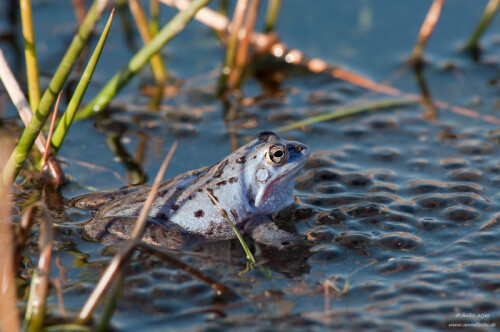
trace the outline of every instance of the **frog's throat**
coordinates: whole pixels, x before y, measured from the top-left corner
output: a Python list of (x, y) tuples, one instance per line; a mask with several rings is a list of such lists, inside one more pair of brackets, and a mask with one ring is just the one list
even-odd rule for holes
[[(266, 202), (276, 185), (276, 183), (279, 183), (284, 178), (289, 177), (293, 177), (293, 175), (299, 170), (297, 169), (293, 169), (288, 172), (278, 177), (271, 182), (266, 186), (265, 190), (259, 192), (256, 197), (255, 200), (255, 205), (257, 208), (265, 204)], [(280, 194), (286, 195), (287, 193), (284, 192)], [(282, 201), (284, 202), (287, 200), (285, 199)], [(281, 206), (276, 208), (281, 208)]]

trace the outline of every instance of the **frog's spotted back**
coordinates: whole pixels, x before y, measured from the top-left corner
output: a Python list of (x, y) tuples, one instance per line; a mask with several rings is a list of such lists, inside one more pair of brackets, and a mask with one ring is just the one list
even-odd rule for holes
[[(309, 155), (309, 148), (302, 143), (284, 140), (271, 131), (265, 131), (258, 134), (255, 139), (214, 165), (185, 173), (163, 183), (160, 188), (149, 214), (150, 218), (174, 223), (191, 233), (213, 238), (234, 238), (234, 232), (215, 204), (208, 195), (209, 192), (228, 213), (238, 228), (245, 229), (252, 220), (261, 220), (263, 216), (268, 216), (293, 202), (293, 188), (295, 175), (301, 169)], [(119, 199), (101, 205), (94, 218), (127, 217), (138, 215), (150, 189), (146, 188), (133, 192)]]

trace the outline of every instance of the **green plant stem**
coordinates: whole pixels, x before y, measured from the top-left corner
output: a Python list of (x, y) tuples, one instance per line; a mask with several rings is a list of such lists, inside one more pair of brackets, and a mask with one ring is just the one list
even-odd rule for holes
[(53, 134), (51, 142), (51, 147), (54, 154), (57, 154), (73, 120), (77, 110), (84, 95), (95, 69), (105, 43), (114, 17), (114, 8), (110, 15), (106, 25), (91, 57), (69, 103), (66, 111), (61, 118)]
[(29, 124), (26, 127), (17, 145), (6, 164), (1, 175), (1, 183), (10, 187), (14, 181), (28, 156), (35, 141), (50, 113), (51, 107), (58, 93), (61, 89), (83, 47), (87, 41), (94, 27), (95, 22), (99, 19), (101, 13), (104, 8), (105, 1), (96, 0), (89, 11), (82, 25), (72, 41), (57, 70), (49, 84), (48, 88), (43, 95), (40, 101), (38, 108)]
[(265, 32), (268, 33), (273, 31), (275, 27), (277, 19), (281, 5), (281, 0), (269, 0), (268, 5), (268, 6), (265, 18)]
[(247, 260), (249, 264), (249, 268), (253, 267), (252, 266), (255, 262), (255, 260), (250, 250), (246, 244), (246, 243), (240, 233), (237, 229), (235, 225), (232, 221), (228, 216), (227, 212), (225, 211), (217, 200), (210, 192), (211, 191), (207, 191), (208, 196), (210, 197), (212, 201), (216, 204), (220, 211), (222, 216), (226, 219), (232, 228), (240, 243), (247, 256)]
[(32, 112), (36, 110), (40, 101), (40, 95), (39, 78), (36, 53), (35, 40), (33, 28), (32, 12), (30, 0), (20, 0), (20, 10), (22, 22), (23, 35), (25, 43), (25, 56), (27, 76), (28, 86), (29, 101)]
[(123, 69), (116, 74), (112, 78), (93, 100), (76, 115), (76, 119), (84, 119), (105, 108), (111, 100), (129, 80), (133, 76), (148, 62), (150, 58), (160, 50), (162, 46), (183, 30), (184, 26), (193, 18), (197, 11), (208, 4), (211, 0), (197, 0), (192, 2), (190, 6), (185, 10), (179, 13), (164, 27), (157, 34), (151, 41), (137, 52)]
[(477, 46), (479, 39), (489, 25), (491, 21), (497, 12), (500, 4), (500, 0), (490, 0), (487, 5), (479, 23), (466, 44), (465, 49), (470, 50), (477, 48)]
[(402, 106), (414, 104), (419, 102), (419, 100), (403, 99), (405, 100), (397, 99), (392, 99), (388, 100), (383, 100), (343, 109), (328, 113), (315, 116), (283, 126), (276, 128), (275, 131), (280, 132), (287, 131), (316, 123), (327, 121), (357, 114), (368, 111), (386, 108)]
[(158, 0), (150, 0), (150, 14), (151, 18), (149, 24), (149, 28), (152, 36), (156, 35), (159, 29), (159, 17), (160, 13), (159, 2)]

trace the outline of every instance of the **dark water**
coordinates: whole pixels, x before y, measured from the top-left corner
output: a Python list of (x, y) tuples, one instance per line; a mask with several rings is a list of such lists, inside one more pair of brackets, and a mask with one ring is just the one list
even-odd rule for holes
[[(115, 330), (231, 330), (237, 327), (248, 331), (283, 330), (321, 331), (326, 330), (494, 330), (500, 323), (500, 220), (499, 126), (479, 118), (464, 117), (446, 109), (438, 109), (437, 118), (426, 120), (427, 109), (420, 105), (371, 112), (282, 134), (307, 144), (314, 153), (296, 183), (297, 204), (278, 215), (278, 224), (307, 236), (309, 246), (292, 245), (283, 252), (250, 244), (261, 267), (240, 275), (245, 268), (244, 254), (236, 241), (209, 243), (176, 253), (176, 257), (232, 288), (238, 297), (228, 300), (219, 298), (214, 288), (146, 253), (137, 253), (129, 267), (112, 325)], [(131, 82), (116, 101), (114, 113), (106, 119), (83, 121), (74, 126), (60, 153), (72, 182), (61, 190), (66, 199), (91, 191), (122, 186), (135, 181), (143, 170), (150, 183), (174, 138), (180, 142), (167, 176), (215, 163), (261, 129), (273, 129), (294, 120), (331, 111), (351, 103), (386, 98), (348, 83), (269, 62), (257, 67), (256, 79), (251, 77), (243, 85), (244, 96), (256, 99), (240, 109), (239, 118), (228, 126), (251, 124), (249, 129), (241, 129), (233, 141), (223, 117), (224, 108), (215, 97), (217, 79), (214, 73), (224, 55), (213, 32), (194, 22), (163, 51), (172, 76), (185, 79), (178, 95), (164, 102), (159, 113), (149, 112), (148, 97), (141, 94), (139, 85), (151, 81), (149, 68)], [(421, 93), (413, 71), (404, 69), (404, 59), (410, 52), (431, 1), (394, 1), (304, 2), (285, 2), (277, 29), (283, 41), (291, 47), (362, 74), (378, 82), (386, 81), (405, 92)], [(480, 16), (487, 1), (449, 1), (426, 52), (427, 63), (423, 75), (433, 98), (498, 117), (498, 20), (494, 20), (483, 41), (483, 50), (479, 62), (458, 51)], [(53, 267), (53, 277), (65, 276), (63, 300), (68, 313), (78, 313), (116, 248), (82, 239), (80, 226), (89, 215), (77, 210), (66, 210), (67, 216), (57, 219), (55, 255), (63, 268)], [(52, 73), (75, 28), (71, 4), (34, 3), (42, 71)], [(124, 64), (135, 49), (128, 46), (119, 17), (114, 27), (88, 96), (93, 96), (112, 74)], [(13, 45), (2, 43), (19, 77), (23, 77)], [(51, 316), (60, 316), (56, 296), (49, 298)], [(37, 247), (30, 246), (25, 255), (37, 261)], [(279, 93), (263, 90), (271, 81), (279, 86)], [(135, 33), (132, 39), (137, 48), (141, 41)], [(175, 13), (171, 10), (164, 10), (165, 19)], [(114, 151), (122, 149), (127, 152), (118, 157)], [(14, 116), (13, 108), (6, 109), (7, 116)], [(47, 20), (57, 12), (58, 21)], [(122, 162), (129, 157), (136, 165)], [(463, 327), (461, 323), (482, 325)]]

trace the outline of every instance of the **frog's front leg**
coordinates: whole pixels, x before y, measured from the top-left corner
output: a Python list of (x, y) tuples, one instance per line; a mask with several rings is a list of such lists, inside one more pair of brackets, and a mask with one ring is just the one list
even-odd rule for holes
[[(119, 240), (128, 239), (137, 221), (137, 217), (121, 217), (110, 217), (91, 219), (84, 227), (85, 234), (93, 240), (109, 243), (116, 242)], [(152, 220), (148, 220), (143, 233), (142, 241), (157, 246), (168, 248), (179, 248), (185, 246), (189, 238), (189, 233), (177, 225), (172, 223), (165, 223)]]
[(245, 226), (245, 232), (251, 236), (256, 242), (269, 246), (273, 247), (280, 248), (296, 241), (302, 239), (302, 237), (288, 232), (278, 228), (277, 226), (271, 218), (261, 218), (249, 221)]

